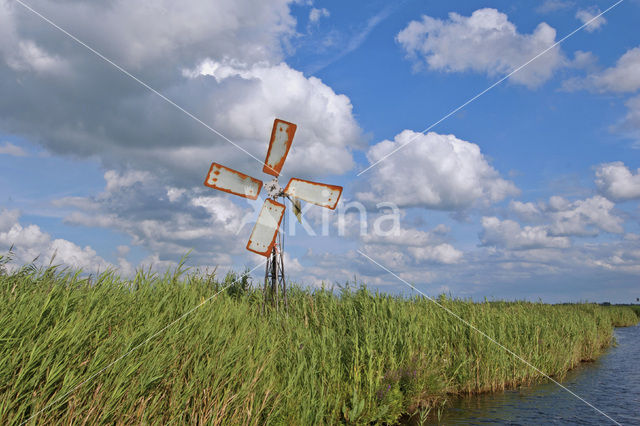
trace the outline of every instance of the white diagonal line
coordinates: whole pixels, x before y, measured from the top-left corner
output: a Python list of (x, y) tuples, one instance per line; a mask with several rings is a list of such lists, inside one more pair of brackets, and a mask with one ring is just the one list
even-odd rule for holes
[(511, 355), (525, 364), (575, 397), (617, 425), (621, 425), (617, 421), (563, 385), (508, 348), (503, 345), (445, 306), (441, 304), (402, 278), (361, 251), (357, 250), (359, 254), (360, 254), (376, 265), (390, 274), (432, 302), (463, 323), (507, 352)]
[(521, 70), (541, 56), (545, 54), (552, 49), (563, 42), (570, 37), (587, 26), (624, 1), (625, 0), (619, 0), (599, 14), (588, 21), (564, 37), (523, 64), (518, 67), (508, 74), (468, 100), (416, 135), (408, 141), (393, 150), (357, 174), (357, 177), (361, 175), (395, 153), (411, 143), (419, 136), (427, 132), (440, 123), (456, 113), (507, 79), (514, 74)]
[(231, 140), (223, 134), (200, 119), (143, 81), (93, 48), (46, 17), (21, 0), (13, 0), (39, 17), (46, 22), (72, 39), (129, 77), (179, 110), (191, 118), (228, 142), (263, 165), (276, 172), (264, 162), (256, 157), (241, 146)]
[(61, 402), (65, 397), (105, 371), (115, 364), (126, 357), (134, 351), (145, 345), (154, 338), (177, 323), (181, 321), (199, 308), (213, 299), (228, 287), (234, 284), (251, 273), (258, 268), (266, 263), (266, 259), (242, 275), (232, 282), (222, 287), (218, 292), (206, 299), (152, 335), (139, 344), (134, 347), (127, 352), (116, 359), (68, 391), (64, 394), (48, 404), (20, 424), (21, 426), (25, 424), (42, 412)]

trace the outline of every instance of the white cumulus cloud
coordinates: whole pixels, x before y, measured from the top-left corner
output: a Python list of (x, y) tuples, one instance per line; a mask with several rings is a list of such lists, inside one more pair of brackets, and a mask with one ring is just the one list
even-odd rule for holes
[(547, 210), (549, 216), (551, 220), (550, 231), (553, 235), (596, 235), (601, 231), (612, 233), (623, 233), (623, 219), (616, 215), (613, 211), (615, 204), (602, 196), (597, 195), (583, 200), (578, 200), (571, 202), (561, 197), (555, 196), (551, 198)]
[(614, 212), (615, 204), (606, 198), (599, 195), (584, 199), (572, 201), (559, 196), (551, 196), (547, 203), (543, 202), (538, 203), (513, 201), (509, 204), (509, 209), (521, 220), (526, 222), (546, 224), (546, 229), (550, 235), (561, 236), (596, 236), (601, 231), (618, 234), (623, 232), (623, 219)]
[[(49, 234), (41, 230), (39, 226), (33, 224), (24, 226), (19, 221), (20, 215), (18, 211), (13, 210), (1, 210), (0, 215), (0, 249), (5, 251), (13, 246), (12, 252), (14, 256), (13, 261), (17, 266), (29, 263), (37, 259), (36, 264), (48, 264), (53, 258), (53, 264), (67, 266), (74, 268), (81, 268), (86, 272), (104, 271), (108, 268), (115, 267), (98, 255), (94, 249), (89, 246), (81, 247), (70, 241), (63, 239), (55, 239)], [(126, 274), (131, 271), (121, 271)]]
[[(617, 60), (615, 66), (590, 74), (583, 78), (571, 78), (563, 82), (563, 88), (568, 91), (579, 90), (586, 90), (597, 93), (608, 93), (629, 94), (636, 93), (640, 88), (640, 46), (628, 50)], [(634, 147), (640, 147), (640, 101), (640, 95), (626, 99), (625, 105), (628, 109), (626, 116), (611, 128), (635, 139)]]
[(514, 200), (509, 203), (509, 209), (516, 214), (517, 217), (524, 221), (529, 222), (533, 222), (539, 220), (542, 214), (539, 206), (534, 203), (530, 202), (523, 202)]
[(606, 93), (604, 92), (625, 93), (631, 93), (640, 89), (640, 62), (640, 47), (636, 47), (626, 51), (616, 62), (615, 66), (607, 68), (599, 72), (593, 73), (582, 79), (569, 79), (564, 85), (567, 90), (586, 89), (595, 92)]
[(608, 198), (615, 201), (622, 201), (640, 198), (640, 169), (637, 169), (634, 173), (625, 166), (622, 161), (600, 164), (596, 169), (596, 184), (599, 190)]
[[(227, 94), (229, 102), (224, 110), (219, 112), (215, 120), (216, 127), (239, 139), (254, 141), (252, 150), (261, 161), (266, 154), (271, 126), (275, 116), (295, 123), (298, 127), (283, 173), (302, 175), (342, 174), (354, 167), (352, 149), (362, 147), (361, 132), (353, 116), (351, 102), (347, 96), (336, 93), (316, 77), (305, 77), (302, 72), (293, 69), (284, 63), (272, 66), (264, 63), (248, 66), (244, 64), (206, 60), (194, 70), (185, 70), (185, 74), (194, 78), (212, 77), (218, 82), (236, 89), (252, 88), (250, 92), (243, 90)], [(247, 167), (262, 170), (254, 161), (247, 163)], [(237, 152), (244, 159), (246, 154)]]
[(589, 32), (593, 32), (599, 29), (607, 23), (606, 19), (602, 16), (598, 16), (601, 12), (599, 8), (595, 7), (584, 9), (578, 10), (575, 16), (583, 24), (587, 24), (585, 30)]
[(570, 242), (569, 238), (549, 235), (547, 227), (543, 226), (529, 226), (521, 227), (519, 223), (511, 220), (506, 220), (502, 221), (496, 217), (482, 217), (482, 224), (483, 229), (480, 236), (481, 243), (486, 246), (495, 246), (515, 250), (545, 248), (565, 248), (570, 246)]
[(463, 258), (463, 253), (447, 243), (442, 243), (434, 246), (416, 247), (412, 247), (408, 248), (409, 253), (418, 261), (431, 261), (446, 264), (454, 264), (459, 262)]
[[(555, 29), (542, 21), (531, 34), (519, 33), (515, 25), (509, 21), (507, 15), (491, 8), (475, 10), (470, 17), (451, 12), (447, 21), (424, 15), (420, 21), (413, 21), (397, 35), (396, 39), (406, 52), (408, 57), (416, 60), (418, 65), (424, 61), (429, 69), (450, 72), (476, 71), (490, 76), (505, 75), (511, 72), (554, 44), (556, 35)], [(557, 45), (511, 76), (510, 81), (532, 88), (538, 87), (550, 78), (556, 69), (566, 64), (566, 59)]]
[[(442, 210), (461, 210), (477, 205), (487, 205), (500, 201), (509, 196), (517, 195), (519, 191), (512, 182), (505, 180), (489, 163), (482, 153), (478, 145), (457, 138), (453, 135), (442, 135), (431, 132), (425, 135), (408, 130), (404, 130), (391, 141), (386, 140), (372, 146), (367, 153), (368, 160), (373, 163), (384, 158), (378, 165), (367, 172), (368, 191), (357, 192), (356, 196), (360, 201), (373, 203), (383, 201), (393, 202), (400, 207), (413, 207), (417, 206)], [(412, 142), (386, 158), (393, 150), (410, 141)]]
[(371, 232), (360, 236), (360, 242), (361, 240), (370, 251), (374, 248), (380, 253), (394, 252), (396, 260), (401, 260), (408, 261), (410, 257), (418, 263), (425, 262), (432, 262), (446, 264), (454, 264), (459, 262), (463, 258), (463, 253), (448, 243), (442, 241), (443, 236), (448, 233), (448, 228), (442, 224), (429, 231), (425, 231), (417, 229), (399, 227), (383, 233), (377, 232)]

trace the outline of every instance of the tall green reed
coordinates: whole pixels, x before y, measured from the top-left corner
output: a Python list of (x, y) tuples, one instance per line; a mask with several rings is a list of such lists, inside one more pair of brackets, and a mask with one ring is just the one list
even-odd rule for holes
[[(287, 312), (271, 310), (261, 314), (262, 293), (238, 273), (217, 278), (216, 272), (189, 271), (182, 266), (161, 276), (147, 269), (127, 281), (111, 270), (90, 278), (76, 271), (54, 267), (39, 269), (31, 267), (0, 273), (0, 422), (8, 424), (29, 423), (189, 423), (230, 424), (393, 423), (403, 414), (438, 406), (451, 394), (483, 392), (540, 380), (539, 374), (425, 298), (408, 298), (370, 291), (365, 287), (345, 286), (341, 292), (292, 286)], [(561, 378), (567, 370), (586, 360), (594, 359), (613, 342), (612, 326), (633, 325), (639, 320), (631, 309), (588, 304), (562, 305), (522, 302), (474, 302), (441, 296), (437, 301), (548, 374)], [(173, 326), (152, 338), (158, 331), (219, 291), (218, 296)], [(137, 348), (106, 370), (101, 369)]]

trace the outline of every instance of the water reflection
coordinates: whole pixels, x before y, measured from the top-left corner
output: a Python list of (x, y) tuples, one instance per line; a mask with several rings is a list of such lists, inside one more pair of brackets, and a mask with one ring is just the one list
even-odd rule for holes
[[(459, 398), (451, 403), (440, 418), (431, 418), (429, 424), (499, 424), (522, 425), (559, 424), (598, 425), (614, 424), (601, 414), (555, 384), (551, 382), (499, 393)], [(562, 384), (621, 424), (630, 425), (640, 425), (640, 326), (615, 329), (618, 346), (610, 349), (595, 362), (583, 364), (568, 374)]]

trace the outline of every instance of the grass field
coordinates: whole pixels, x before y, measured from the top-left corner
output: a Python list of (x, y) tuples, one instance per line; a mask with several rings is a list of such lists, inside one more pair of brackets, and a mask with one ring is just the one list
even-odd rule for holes
[[(290, 293), (288, 314), (272, 311), (261, 313), (262, 292), (252, 289), (246, 279), (224, 288), (238, 277), (232, 274), (219, 279), (213, 275), (175, 272), (159, 276), (140, 272), (134, 280), (122, 280), (112, 272), (88, 279), (70, 271), (24, 269), (11, 273), (0, 273), (0, 424), (16, 424), (29, 420), (30, 424), (164, 423), (257, 424), (383, 423), (397, 421), (402, 414), (440, 407), (449, 394), (489, 391), (541, 379), (540, 375), (426, 299), (409, 299), (371, 292), (362, 287), (342, 290), (340, 294), (324, 290), (312, 292), (295, 287)], [(591, 304), (563, 305), (517, 302), (473, 302), (440, 297), (438, 301), (548, 374), (559, 377), (581, 361), (593, 359), (612, 343), (612, 326), (634, 325), (639, 319), (631, 308), (598, 306)], [(163, 328), (219, 291), (219, 295), (168, 329)], [(102, 369), (135, 347), (134, 351), (107, 369)]]

